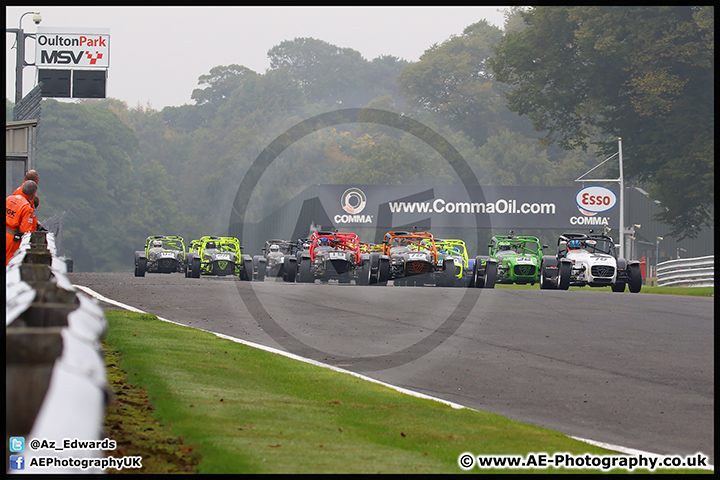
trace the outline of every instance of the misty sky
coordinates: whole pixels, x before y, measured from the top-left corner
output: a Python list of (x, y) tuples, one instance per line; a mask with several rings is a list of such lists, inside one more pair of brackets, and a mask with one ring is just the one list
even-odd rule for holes
[[(41, 27), (77, 27), (80, 35), (83, 28), (106, 28), (110, 30), (110, 63), (107, 86), (107, 96), (123, 100), (131, 107), (150, 104), (153, 109), (194, 103), (190, 97), (199, 77), (219, 65), (240, 64), (262, 74), (269, 68), (268, 50), (283, 41), (301, 37), (311, 37), (340, 47), (356, 49), (367, 61), (382, 55), (391, 55), (410, 61), (417, 61), (424, 51), (434, 44), (443, 42), (453, 35), (460, 35), (465, 27), (482, 19), (502, 28), (504, 19), (501, 6), (467, 7), (130, 7), (12, 7), (6, 7), (6, 28), (18, 28), (21, 15), (26, 12), (39, 11), (42, 16)], [(15, 35), (6, 33), (6, 97), (13, 102), (15, 97)], [(23, 70), (23, 95), (36, 85), (37, 69), (31, 65)], [(29, 37), (26, 41), (26, 62), (34, 63), (35, 40)], [(21, 21), (26, 34), (37, 30), (30, 14)]]

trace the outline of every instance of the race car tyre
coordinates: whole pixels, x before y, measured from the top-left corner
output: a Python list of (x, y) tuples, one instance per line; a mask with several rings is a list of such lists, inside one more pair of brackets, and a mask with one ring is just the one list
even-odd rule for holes
[(443, 262), (443, 269), (440, 273), (439, 271), (438, 274), (436, 285), (441, 286), (451, 287), (455, 286), (455, 265), (454, 261), (445, 259)]
[(240, 276), (240, 280), (245, 281), (252, 281), (253, 277), (253, 264), (251, 256), (250, 258), (243, 258), (242, 261)]
[(377, 281), (377, 285), (382, 286), (386, 286), (390, 276), (390, 264), (388, 258), (379, 258), (378, 270)]
[(283, 281), (288, 282), (295, 282), (297, 271), (297, 260), (294, 258), (290, 258), (286, 257), (284, 267)]
[[(546, 260), (541, 261), (539, 280), (540, 285), (540, 289), (553, 289), (557, 286), (548, 278), (547, 274), (547, 270), (548, 266)], [(555, 264), (558, 262), (552, 262)]]
[(299, 276), (298, 281), (300, 283), (313, 283), (311, 268), (311, 260), (307, 259), (301, 262), (299, 266), (299, 270), (298, 275)]
[(368, 259), (362, 262), (361, 266), (358, 271), (358, 276), (356, 280), (356, 285), (360, 285), (365, 286), (370, 284), (371, 271), (370, 260)]
[(612, 285), (611, 286), (611, 290), (614, 292), (619, 293), (624, 292), (626, 284), (625, 282), (621, 281), (616, 281), (616, 283)]
[(485, 277), (479, 275), (478, 268), (482, 265), (482, 261), (481, 257), (476, 257), (473, 267), (473, 281), (474, 287), (479, 288), (483, 288), (485, 283)]
[(497, 277), (497, 263), (493, 262), (488, 262), (486, 268), (484, 285), (483, 289), (484, 288), (494, 289), (496, 283)]
[(628, 288), (631, 293), (636, 293), (640, 292), (642, 285), (642, 278), (641, 269), (639, 264), (633, 264), (629, 266), (629, 277)]
[(253, 279), (259, 281), (264, 281), (265, 273), (265, 268), (266, 264), (263, 260), (266, 258), (261, 255), (256, 255), (252, 257), (253, 263)]
[(558, 269), (558, 289), (563, 290), (568, 290), (570, 283), (570, 279), (572, 267), (572, 264), (568, 262), (561, 262)]
[(262, 256), (253, 257), (253, 266), (257, 271), (254, 278), (258, 281), (263, 282), (265, 278), (266, 274), (266, 266), (267, 260)]
[(135, 271), (135, 276), (138, 277), (144, 277), (145, 275), (146, 270), (147, 260), (146, 258), (138, 258), (136, 262)]
[(198, 257), (193, 257), (191, 263), (191, 275), (189, 275), (193, 278), (200, 278), (201, 274), (200, 269), (201, 271), (201, 259)]

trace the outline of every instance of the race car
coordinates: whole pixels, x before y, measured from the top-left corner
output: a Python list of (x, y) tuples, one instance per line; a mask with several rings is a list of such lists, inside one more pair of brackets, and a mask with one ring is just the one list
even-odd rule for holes
[(146, 238), (144, 250), (135, 252), (134, 273), (135, 277), (144, 277), (146, 273), (161, 273), (184, 272), (186, 263), (186, 252), (183, 237), (177, 236), (153, 235)]
[(359, 269), (369, 269), (369, 264), (362, 261), (358, 236), (354, 233), (320, 231), (313, 233), (307, 243), (310, 248), (298, 251), (297, 279), (298, 283), (313, 283), (317, 279), (324, 283), (332, 279), (337, 280), (341, 283), (350, 283), (353, 278), (360, 279), (360, 283), (370, 276), (360, 274)]
[(281, 277), (287, 281), (286, 260), (289, 264), (290, 259), (294, 259), (294, 255), (297, 248), (296, 243), (281, 239), (270, 239), (266, 241), (262, 250), (263, 254), (259, 255), (253, 257), (254, 275), (257, 280), (261, 280), (265, 277)]
[(497, 276), (496, 283), (505, 284), (534, 284), (539, 281), (540, 267), (543, 256), (542, 249), (548, 245), (541, 245), (539, 239), (533, 236), (516, 236), (511, 232), (508, 236), (500, 235), (493, 236), (489, 245), (489, 256), (497, 260)]
[(597, 234), (592, 232), (588, 234), (578, 233), (564, 233), (558, 239), (557, 255), (553, 256), (544, 255), (541, 266), (540, 283), (541, 289), (555, 289), (566, 290), (571, 286), (584, 286), (599, 287), (610, 286), (613, 292), (623, 292), (627, 284), (629, 292), (636, 293), (641, 290), (642, 280), (639, 261), (630, 261), (618, 257), (616, 247), (612, 238), (604, 234)]
[(191, 249), (188, 253), (185, 273), (185, 277), (198, 278), (202, 275), (230, 276), (238, 276), (240, 280), (249, 281), (253, 280), (253, 267), (252, 256), (241, 254), (241, 247), (237, 238), (233, 237), (205, 236), (191, 242)]
[(453, 260), (449, 258), (438, 264), (438, 253), (433, 235), (428, 232), (420, 232), (394, 231), (385, 233), (383, 241), (384, 249), (383, 253), (389, 258), (390, 273), (389, 278), (393, 280), (393, 286), (423, 286), (429, 283), (436, 285), (448, 283), (454, 281), (455, 271)]
[(438, 265), (444, 265), (446, 260), (452, 261), (453, 265), (447, 264), (447, 268), (454, 271), (454, 278), (438, 278), (437, 286), (460, 287), (474, 286), (473, 267), (474, 259), (470, 260), (468, 256), (465, 241), (457, 239), (439, 239), (435, 238), (435, 243), (438, 255)]

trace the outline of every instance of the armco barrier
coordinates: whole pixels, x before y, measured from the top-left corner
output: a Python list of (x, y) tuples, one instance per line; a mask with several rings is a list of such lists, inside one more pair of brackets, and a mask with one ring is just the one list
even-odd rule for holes
[[(54, 235), (48, 232), (33, 232), (24, 234), (19, 250), (6, 266), (6, 446), (10, 436), (25, 437), (24, 462), (27, 473), (34, 458), (53, 457), (60, 459), (90, 459), (104, 457), (103, 450), (41, 449), (33, 450), (30, 445), (32, 439), (56, 441), (56, 447), (62, 447), (63, 440), (100, 441), (104, 438), (105, 407), (110, 395), (100, 342), (107, 329), (107, 321), (97, 301), (76, 290), (66, 276), (66, 261), (56, 255)], [(30, 469), (36, 473), (103, 473), (99, 468), (54, 468)], [(9, 455), (6, 459), (6, 472), (20, 474), (20, 470), (9, 470)]]
[(657, 268), (658, 282), (658, 286), (699, 287), (710, 286), (714, 286), (714, 256), (672, 260), (658, 264)]

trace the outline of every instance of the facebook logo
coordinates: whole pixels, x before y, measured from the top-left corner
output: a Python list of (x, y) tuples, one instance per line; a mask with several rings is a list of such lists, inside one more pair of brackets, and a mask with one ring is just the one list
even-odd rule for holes
[(15, 452), (20, 452), (24, 451), (24, 447), (25, 441), (24, 437), (10, 437), (9, 442), (9, 447), (10, 451)]
[(25, 466), (24, 457), (23, 455), (10, 455), (9, 460), (9, 466), (11, 470), (24, 470)]

